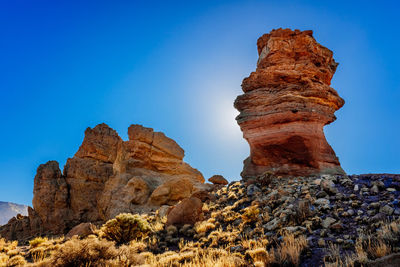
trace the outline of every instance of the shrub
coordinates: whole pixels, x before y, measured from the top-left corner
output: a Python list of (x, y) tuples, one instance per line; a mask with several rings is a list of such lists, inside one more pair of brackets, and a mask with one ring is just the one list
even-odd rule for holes
[(304, 249), (308, 246), (306, 238), (302, 236), (295, 238), (293, 234), (286, 234), (283, 238), (283, 242), (278, 246), (275, 252), (275, 262), (282, 265), (286, 264), (294, 266), (299, 266), (300, 262), (300, 256)]
[(106, 238), (107, 240), (114, 241), (118, 244), (122, 244), (130, 242), (131, 240), (146, 237), (151, 230), (149, 223), (139, 215), (135, 214), (123, 213), (108, 221), (101, 227), (102, 236)]
[(51, 266), (61, 266), (65, 267), (84, 266), (106, 266), (106, 261), (116, 258), (118, 256), (118, 252), (114, 245), (114, 243), (106, 240), (100, 240), (96, 238), (92, 237), (81, 240), (77, 238), (73, 238), (61, 245), (59, 249), (55, 251), (50, 260), (51, 262)]
[(9, 259), (8, 259), (6, 267), (7, 266), (25, 266), (27, 263), (24, 257), (20, 255), (17, 255), (13, 257)]
[(49, 241), (47, 237), (42, 238), (44, 237), (37, 237), (29, 241), (29, 244), (31, 248), (35, 248), (38, 247), (45, 242)]
[(242, 221), (245, 223), (257, 221), (258, 217), (258, 216), (260, 213), (260, 211), (258, 207), (256, 206), (250, 206), (244, 209), (244, 213), (242, 215)]

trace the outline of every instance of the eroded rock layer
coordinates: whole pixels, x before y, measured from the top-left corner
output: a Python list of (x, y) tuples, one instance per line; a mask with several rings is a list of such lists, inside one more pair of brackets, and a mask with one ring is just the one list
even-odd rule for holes
[(183, 199), (191, 196), (195, 191), (204, 187), (204, 179), (201, 173), (183, 161), (184, 151), (177, 143), (160, 132), (155, 132), (150, 128), (146, 128), (140, 125), (131, 125), (128, 130), (129, 141), (122, 141), (117, 132), (105, 124), (101, 124), (86, 130), (83, 142), (73, 158), (69, 158), (62, 173), (56, 161), (50, 161), (39, 166), (34, 181), (33, 209), (29, 208), (29, 216), (22, 216), (14, 218), (7, 225), (0, 227), (0, 235), (9, 239), (24, 239), (41, 234), (64, 234), (76, 225), (85, 222), (101, 223), (123, 212), (139, 213), (154, 210), (163, 205), (173, 205)]
[(256, 70), (243, 80), (242, 87), (244, 94), (237, 97), (234, 105), (240, 112), (237, 121), (240, 126), (244, 136), (250, 146), (250, 156), (245, 161), (242, 177), (245, 179), (263, 174), (267, 171), (277, 175), (290, 175), (299, 176), (319, 174), (323, 173), (338, 174), (344, 173), (333, 150), (327, 142), (324, 135), (323, 126), (333, 122), (336, 118), (334, 112), (343, 106), (344, 101), (330, 85), (331, 80), (338, 64), (334, 61), (332, 52), (315, 41), (312, 35), (312, 31), (304, 31), (285, 29), (277, 29), (260, 37), (257, 42), (259, 57)]

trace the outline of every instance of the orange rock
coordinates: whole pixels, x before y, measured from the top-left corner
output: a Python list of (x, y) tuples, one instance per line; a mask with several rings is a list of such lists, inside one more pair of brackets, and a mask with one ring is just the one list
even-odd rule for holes
[(92, 223), (82, 223), (72, 228), (65, 236), (65, 238), (69, 239), (76, 235), (77, 236), (81, 237), (85, 237), (95, 232), (96, 228)]
[(245, 160), (242, 175), (244, 179), (261, 175), (267, 171), (277, 175), (311, 175), (324, 173), (335, 174), (343, 174), (339, 161), (333, 150), (326, 141), (323, 130), (323, 126), (332, 122), (336, 119), (334, 112), (343, 106), (344, 101), (329, 84), (338, 64), (334, 61), (332, 52), (316, 42), (312, 35), (312, 31), (304, 31), (285, 29), (278, 29), (260, 37), (257, 43), (259, 56), (256, 71), (251, 73), (249, 77), (243, 80), (242, 87), (244, 94), (237, 97), (234, 105), (240, 112), (237, 121), (240, 126), (244, 136), (250, 146), (250, 157)]
[(202, 209), (203, 204), (201, 200), (195, 197), (192, 197), (184, 199), (171, 209), (167, 216), (167, 225), (179, 225), (190, 224), (194, 225), (197, 222), (203, 220), (204, 215)]
[(185, 178), (181, 179), (176, 179), (168, 181), (155, 189), (152, 193), (150, 197), (150, 202), (155, 205), (159, 206), (167, 204), (172, 205), (176, 204), (180, 200), (186, 198), (190, 196), (193, 190), (193, 183), (188, 179)]
[(223, 185), (227, 185), (228, 183), (228, 181), (221, 175), (216, 175), (212, 176), (212, 177), (208, 179), (208, 181), (214, 184)]
[(53, 161), (40, 165), (35, 176), (34, 187), (33, 209), (30, 209), (29, 215), (12, 221), (7, 225), (0, 227), (0, 234), (9, 239), (23, 239), (40, 234), (64, 234), (78, 224), (89, 222), (102, 223), (121, 213), (139, 213), (155, 210), (161, 205), (165, 204), (174, 205), (179, 201), (190, 196), (194, 187), (204, 183), (204, 179), (201, 173), (183, 161), (184, 151), (175, 141), (158, 132), (140, 125), (131, 125), (128, 130), (129, 141), (123, 141), (116, 132), (105, 124), (100, 124), (92, 129), (88, 128), (85, 132), (85, 136), (82, 144), (73, 158), (68, 159), (63, 171), (60, 170), (57, 162)]

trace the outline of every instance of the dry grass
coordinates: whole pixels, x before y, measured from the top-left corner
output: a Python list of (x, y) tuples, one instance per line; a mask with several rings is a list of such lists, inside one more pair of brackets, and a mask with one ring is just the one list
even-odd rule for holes
[(214, 223), (210, 222), (210, 220), (206, 221), (204, 221), (196, 223), (195, 227), (195, 231), (200, 234), (201, 233), (205, 233), (211, 230), (214, 230), (216, 227)]
[(275, 251), (275, 261), (280, 264), (287, 264), (297, 266), (300, 264), (300, 256), (302, 252), (306, 247), (307, 249), (307, 241), (305, 237), (304, 236), (300, 236), (296, 238), (293, 234), (287, 234), (283, 237), (283, 241), (282, 243), (278, 245), (277, 249)]
[(227, 249), (208, 249), (196, 248), (184, 247), (181, 252), (174, 252), (170, 251), (159, 255), (146, 255), (146, 263), (151, 266), (170, 267), (204, 267), (211, 266), (220, 267), (247, 266), (246, 262), (239, 256), (235, 254), (230, 253)]
[(254, 222), (258, 220), (258, 215), (259, 217), (260, 212), (259, 208), (256, 206), (250, 206), (246, 208), (245, 208), (243, 213), (242, 215), (242, 219), (243, 223), (249, 223)]

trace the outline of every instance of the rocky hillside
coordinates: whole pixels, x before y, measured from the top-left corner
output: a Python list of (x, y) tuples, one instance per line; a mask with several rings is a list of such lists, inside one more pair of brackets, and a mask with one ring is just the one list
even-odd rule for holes
[(10, 219), (18, 214), (25, 215), (27, 215), (27, 208), (29, 208), (25, 205), (17, 204), (8, 202), (4, 202), (0, 201), (0, 225), (6, 224)]

